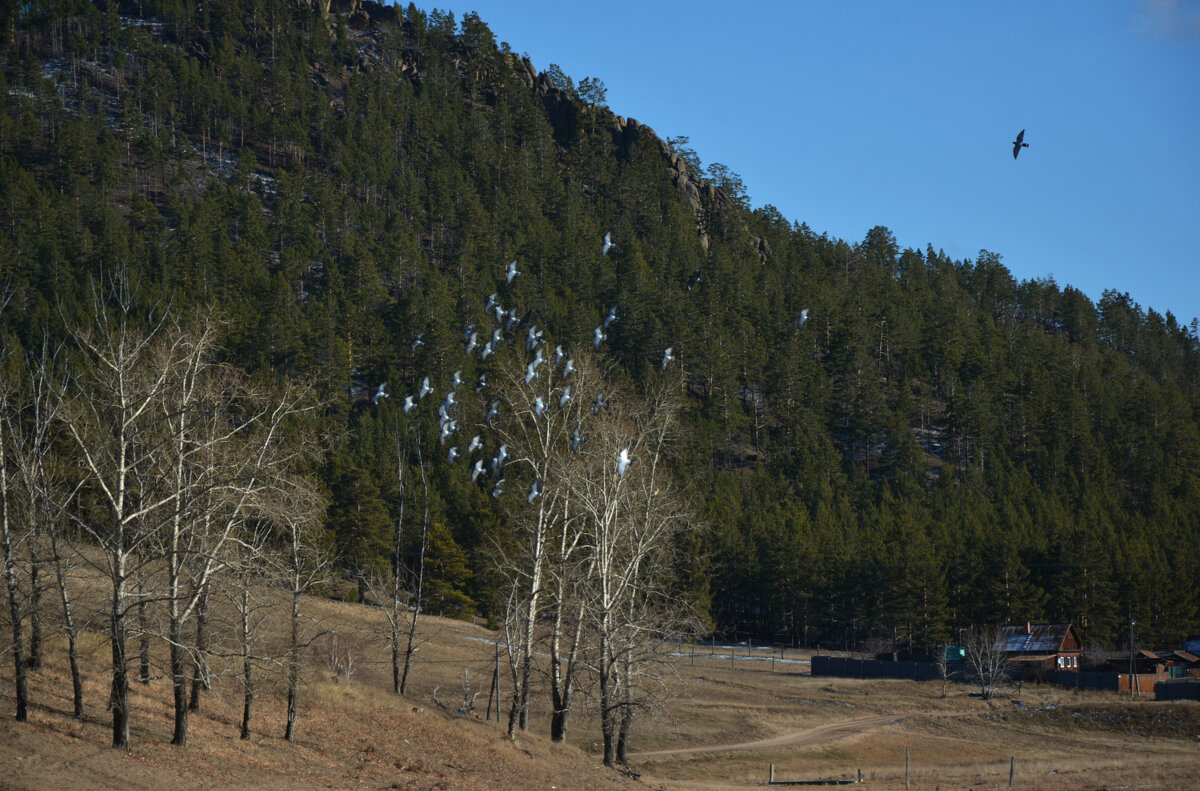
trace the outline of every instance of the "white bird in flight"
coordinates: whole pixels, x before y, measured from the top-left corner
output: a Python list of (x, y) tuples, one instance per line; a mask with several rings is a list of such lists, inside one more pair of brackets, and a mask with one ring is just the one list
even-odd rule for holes
[(631, 460), (628, 454), (628, 448), (623, 448), (620, 452), (617, 459), (618, 465), (618, 475), (623, 476), (623, 475)]
[(594, 331), (594, 348), (598, 350), (601, 342), (607, 339), (607, 335), (602, 332), (602, 326), (597, 326)]
[(616, 246), (611, 239), (611, 232), (606, 232), (603, 241), (602, 252), (602, 256), (606, 256), (608, 252)]
[(517, 268), (517, 260), (513, 259), (508, 265), (506, 272), (506, 284), (510, 286), (514, 278), (522, 274)]
[(673, 353), (673, 347), (667, 347), (663, 354), (661, 364), (661, 369), (665, 371), (669, 363), (676, 359)]
[(384, 382), (379, 385), (377, 390), (373, 397), (373, 403), (377, 405), (381, 398), (387, 398), (391, 396), (384, 391), (388, 382)]
[(424, 376), (421, 387), (419, 391), (418, 400), (423, 400), (428, 395), (432, 394), (434, 390), (430, 383), (429, 376)]
[(606, 316), (601, 324), (602, 328), (607, 329), (609, 325), (617, 319), (617, 310), (618, 306), (615, 302), (609, 309)]
[(801, 309), (797, 322), (798, 329), (802, 329), (808, 320), (809, 308)]

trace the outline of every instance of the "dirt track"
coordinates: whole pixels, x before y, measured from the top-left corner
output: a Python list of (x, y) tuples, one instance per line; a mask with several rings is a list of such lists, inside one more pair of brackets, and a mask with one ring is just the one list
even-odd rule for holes
[(889, 724), (902, 722), (904, 718), (893, 715), (879, 715), (870, 717), (847, 720), (785, 733), (764, 739), (746, 742), (634, 753), (629, 757), (642, 761), (652, 761), (662, 759), (674, 759), (690, 756), (703, 756), (735, 752), (752, 752), (777, 748), (817, 744), (864, 733)]

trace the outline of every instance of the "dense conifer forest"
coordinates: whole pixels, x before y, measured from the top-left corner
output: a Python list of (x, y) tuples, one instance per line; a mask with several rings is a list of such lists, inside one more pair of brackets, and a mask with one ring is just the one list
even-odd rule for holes
[[(680, 396), (680, 428), (665, 459), (689, 515), (672, 539), (669, 575), (721, 637), (863, 647), (876, 640), (927, 651), (966, 628), (1022, 621), (1074, 623), (1087, 644), (1117, 646), (1136, 619), (1140, 644), (1167, 647), (1200, 630), (1200, 350), (1196, 327), (1133, 302), (1116, 284), (1097, 301), (1049, 278), (1017, 281), (992, 250), (963, 261), (889, 232), (885, 216), (859, 240), (838, 240), (752, 201), (733, 164), (705, 163), (684, 137), (668, 140), (605, 104), (603, 76), (567, 75), (498, 41), (478, 15), (322, 0), (33, 0), (0, 10), (0, 313), (8, 377), (32, 354), (90, 322), (94, 292), (119, 280), (136, 315), (219, 313), (219, 360), (257, 381), (306, 380), (322, 404), (301, 419), (325, 445), (312, 470), (325, 493), (324, 539), (346, 584), (328, 583), (331, 595), (366, 596), (370, 573), (422, 561), (424, 609), (449, 614), (502, 614), (509, 591), (497, 563), (534, 498), (527, 475), (493, 498), (494, 477), (472, 481), (471, 459), (449, 460), (432, 407), (462, 370), (457, 417), (463, 448), (489, 405), (475, 383), (525, 365), (526, 330), (542, 329), (548, 354), (557, 345), (600, 371), (609, 388), (641, 396), (666, 385)], [(490, 360), (465, 350), (473, 323), (481, 348), (500, 324), (490, 294), (520, 322)], [(436, 393), (409, 416), (402, 408), (428, 375)], [(393, 549), (396, 523), (421, 517)], [(593, 339), (613, 304), (619, 316)], [(505, 281), (512, 260), (523, 274)]]

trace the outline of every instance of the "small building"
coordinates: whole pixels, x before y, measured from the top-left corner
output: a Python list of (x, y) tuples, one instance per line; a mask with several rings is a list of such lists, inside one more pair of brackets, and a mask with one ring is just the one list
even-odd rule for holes
[(1061, 670), (1079, 672), (1082, 653), (1082, 644), (1072, 624), (1035, 625), (1027, 622), (1023, 625), (1002, 626), (994, 647), (1007, 655), (1010, 662), (1014, 663), (1020, 677), (1036, 676), (1047, 671)]

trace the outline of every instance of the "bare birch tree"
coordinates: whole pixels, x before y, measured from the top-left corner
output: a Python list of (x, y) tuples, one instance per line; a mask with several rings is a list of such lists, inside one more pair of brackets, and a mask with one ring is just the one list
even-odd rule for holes
[(111, 313), (98, 289), (94, 289), (92, 324), (77, 329), (72, 336), (82, 360), (63, 409), (69, 439), (81, 468), (81, 483), (97, 495), (71, 514), (78, 525), (102, 551), (97, 565), (110, 585), (108, 620), (112, 656), (110, 701), (114, 747), (128, 748), (130, 736), (129, 680), (127, 654), (129, 625), (131, 560), (147, 547), (154, 533), (143, 526), (168, 519), (173, 506), (172, 498), (141, 490), (139, 485), (152, 480), (163, 428), (156, 407), (165, 395), (173, 367), (179, 364), (184, 336), (168, 328), (163, 317), (145, 327), (135, 320), (130, 295), (119, 287), (112, 290), (115, 306)]
[[(583, 413), (591, 407), (582, 392), (587, 389), (586, 375), (578, 371), (564, 375), (564, 367), (547, 362), (525, 364), (517, 354), (510, 354), (498, 368), (496, 391), (502, 415), (493, 428), (497, 442), (510, 449), (509, 469), (517, 473), (501, 471), (499, 463), (494, 473), (512, 480), (514, 539), (500, 551), (500, 570), (509, 583), (506, 651), (512, 675), (512, 690), (507, 733), (512, 739), (517, 728), (527, 730), (537, 624), (548, 594), (548, 563), (556, 545), (555, 536), (564, 537), (563, 549), (576, 543), (564, 533), (568, 510), (568, 489), (563, 485), (564, 469), (573, 463), (571, 449), (572, 430), (579, 427)], [(561, 656), (551, 663), (560, 665), (555, 695), (560, 697), (568, 680), (561, 675)], [(559, 651), (556, 631), (553, 650)]]

